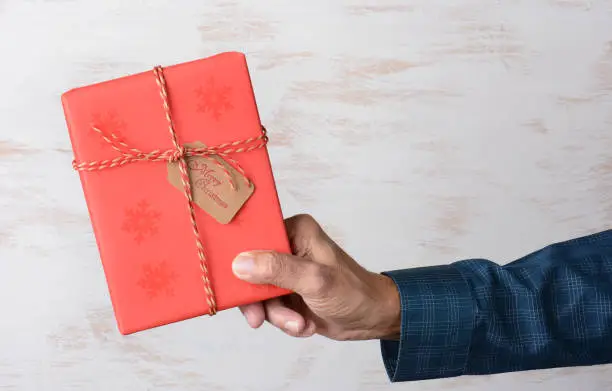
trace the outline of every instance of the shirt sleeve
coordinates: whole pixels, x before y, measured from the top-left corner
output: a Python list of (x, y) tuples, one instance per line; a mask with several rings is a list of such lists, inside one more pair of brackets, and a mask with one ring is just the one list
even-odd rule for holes
[(393, 279), (400, 293), (401, 305), (401, 335), (399, 340), (381, 340), (381, 349), (384, 366), (391, 381), (395, 382), (562, 367), (612, 363), (612, 230), (551, 245), (504, 266), (485, 259), (462, 260), (448, 265), (390, 271), (383, 273)]

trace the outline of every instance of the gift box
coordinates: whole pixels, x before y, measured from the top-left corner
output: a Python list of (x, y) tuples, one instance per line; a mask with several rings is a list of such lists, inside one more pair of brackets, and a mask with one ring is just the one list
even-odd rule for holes
[(74, 156), (73, 167), (79, 175), (119, 331), (128, 334), (163, 325), (287, 294), (286, 290), (271, 286), (252, 285), (238, 279), (232, 274), (231, 264), (236, 255), (244, 251), (266, 249), (286, 252), (290, 251), (267, 149), (268, 136), (260, 121), (245, 56), (240, 53), (224, 53), (185, 63), (162, 67), (71, 90), (61, 96)]

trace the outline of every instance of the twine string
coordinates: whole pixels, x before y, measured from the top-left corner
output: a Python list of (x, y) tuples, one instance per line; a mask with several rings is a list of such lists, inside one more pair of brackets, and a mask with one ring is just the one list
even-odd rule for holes
[(159, 91), (171, 141), (174, 147), (170, 149), (146, 152), (131, 146), (111, 132), (108, 134), (97, 126), (91, 127), (109, 146), (119, 153), (117, 157), (110, 159), (79, 162), (73, 160), (73, 168), (78, 171), (84, 171), (88, 172), (120, 167), (137, 162), (176, 162), (179, 168), (183, 190), (187, 203), (187, 207), (194, 236), (201, 274), (210, 316), (217, 313), (217, 305), (215, 295), (212, 287), (208, 265), (196, 220), (192, 188), (190, 181), (187, 161), (187, 157), (202, 157), (212, 161), (222, 169), (233, 190), (236, 191), (236, 185), (228, 169), (216, 159), (212, 157), (216, 155), (225, 160), (243, 176), (246, 186), (251, 186), (241, 165), (229, 154), (244, 153), (265, 147), (268, 140), (266, 129), (262, 125), (262, 133), (258, 136), (208, 147), (187, 147), (180, 144), (175, 129), (171, 113), (170, 102), (162, 67), (155, 66), (153, 72)]

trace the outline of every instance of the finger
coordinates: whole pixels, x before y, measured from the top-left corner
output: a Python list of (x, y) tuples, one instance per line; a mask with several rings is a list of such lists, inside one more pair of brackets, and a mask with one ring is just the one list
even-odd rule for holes
[(310, 235), (306, 236), (314, 236), (322, 229), (318, 223), (312, 216), (305, 214), (299, 214), (285, 219), (284, 222), (288, 236), (292, 236), (298, 233), (305, 232)]
[(303, 295), (321, 294), (331, 286), (332, 269), (302, 258), (287, 254), (260, 251), (240, 254), (234, 261), (232, 266), (234, 274), (240, 279), (257, 284), (270, 284), (296, 292)]
[(312, 217), (306, 214), (301, 214), (286, 219), (285, 224), (287, 233), (293, 254), (301, 257), (305, 257), (317, 263), (332, 266), (336, 265), (338, 259), (336, 251), (341, 250), (337, 245), (324, 231), (320, 224)]
[(293, 254), (302, 257), (306, 257), (311, 255), (314, 241), (320, 237), (322, 231), (320, 226), (315, 219), (309, 215), (303, 214), (299, 214), (285, 219), (285, 224), (287, 235), (288, 236)]
[(300, 336), (300, 337), (305, 338), (313, 336), (316, 332), (316, 324), (312, 319), (308, 319), (304, 328)]
[(299, 336), (303, 338), (313, 336), (317, 330), (316, 323), (317, 316), (311, 311), (304, 301), (302, 297), (296, 294), (287, 295), (280, 298), (284, 306), (300, 314), (306, 321), (304, 328)]
[(301, 337), (303, 332), (306, 328), (307, 323), (303, 316), (297, 312), (285, 306), (279, 297), (265, 302), (264, 307), (265, 305), (266, 318), (270, 323), (283, 331), (287, 334), (294, 337)]
[(254, 328), (258, 328), (262, 325), (265, 320), (265, 312), (263, 304), (264, 303), (258, 302), (238, 307), (247, 321), (250, 327)]

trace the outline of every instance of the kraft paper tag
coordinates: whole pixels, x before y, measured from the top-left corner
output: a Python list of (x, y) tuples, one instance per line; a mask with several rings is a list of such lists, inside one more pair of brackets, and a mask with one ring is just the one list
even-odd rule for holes
[[(219, 156), (215, 155), (210, 155), (206, 157), (190, 157), (186, 158), (194, 202), (196, 204), (223, 225), (229, 223), (253, 193), (254, 187), (253, 183), (246, 184), (244, 176)], [(180, 191), (184, 191), (178, 162), (169, 162), (168, 167), (168, 181)], [(229, 173), (237, 190), (232, 189), (231, 184), (223, 169), (213, 160), (221, 164)], [(202, 142), (195, 142), (184, 146), (195, 148), (206, 147)]]

